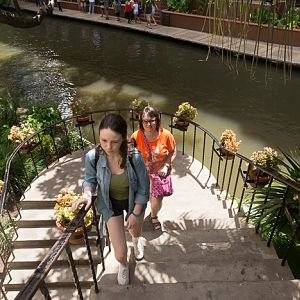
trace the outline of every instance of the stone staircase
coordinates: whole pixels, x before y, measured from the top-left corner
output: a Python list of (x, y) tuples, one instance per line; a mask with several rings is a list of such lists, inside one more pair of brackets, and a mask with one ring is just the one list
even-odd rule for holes
[[(118, 265), (113, 257), (113, 252), (107, 258), (107, 268), (100, 280), (100, 294), (91, 293), (91, 299), (133, 299), (134, 297), (147, 299), (251, 299), (255, 300), (260, 299), (280, 300), (287, 299), (300, 299), (300, 284), (293, 277), (288, 267), (282, 267), (275, 253), (274, 249), (266, 247), (266, 243), (260, 240), (259, 236), (255, 234), (253, 228), (246, 228), (241, 218), (235, 218), (231, 221), (224, 219), (212, 219), (165, 221), (163, 225), (163, 232), (155, 234), (149, 231), (144, 231), (145, 257), (143, 261), (135, 262), (132, 247), (129, 252), (130, 270), (131, 278), (129, 286), (118, 286), (116, 280)], [(242, 228), (237, 227), (238, 222)], [(130, 246), (130, 238), (127, 242)]]
[[(173, 183), (175, 187), (175, 194), (165, 199), (159, 217), (163, 224), (163, 231), (153, 232), (148, 216), (145, 220), (142, 240), (145, 245), (145, 259), (139, 262), (135, 261), (131, 242), (128, 234), (128, 240), (131, 281), (129, 286), (118, 286), (116, 280), (118, 265), (114, 257), (113, 251), (109, 253), (105, 247), (105, 261), (106, 269), (103, 273), (93, 231), (90, 234), (95, 264), (98, 264), (97, 278), (100, 291), (95, 294), (85, 248), (78, 246), (71, 246), (83, 290), (84, 299), (131, 299), (135, 298), (146, 299), (252, 299), (274, 300), (291, 299), (300, 299), (300, 283), (294, 279), (288, 266), (282, 267), (272, 247), (268, 248), (265, 241), (261, 241), (259, 236), (243, 220), (237, 210), (236, 204), (231, 205), (215, 187), (214, 178), (209, 178), (207, 169), (202, 168), (201, 164), (187, 156), (178, 155), (173, 170)], [(22, 202), (22, 218), (18, 223), (18, 237), (14, 243), (14, 257), (11, 257), (9, 266), (12, 279), (6, 278), (5, 285), (8, 299), (13, 299), (61, 233), (55, 228), (53, 209), (55, 196), (62, 187), (67, 186), (76, 191), (80, 191), (81, 181), (77, 179), (83, 171), (83, 152), (79, 151), (70, 156), (66, 157), (44, 172), (32, 185)], [(52, 298), (61, 300), (79, 299), (65, 253), (64, 251), (47, 277), (46, 282)], [(44, 299), (39, 291), (33, 299)], [(145, 215), (150, 214), (148, 208)]]
[[(55, 199), (31, 200), (24, 199), (22, 202), (22, 219), (17, 221), (18, 231), (18, 237), (14, 242), (14, 251), (9, 260), (9, 265), (11, 280), (7, 275), (4, 285), (8, 299), (14, 299), (20, 290), (39, 264), (49, 251), (54, 244), (61, 233), (56, 227), (54, 217), (54, 209)], [(51, 296), (55, 296), (59, 299), (70, 299), (70, 295), (73, 295), (73, 299), (77, 299), (77, 292), (74, 285), (73, 276), (69, 266), (67, 254), (64, 250), (53, 268), (46, 277), (46, 283), (51, 292)], [(90, 270), (86, 248), (81, 245), (71, 245), (72, 253), (77, 269), (79, 278), (84, 295), (87, 296), (93, 283), (91, 270)], [(91, 249), (94, 258), (95, 268), (101, 261), (96, 244), (95, 227), (89, 234)], [(33, 299), (44, 299), (39, 291)]]

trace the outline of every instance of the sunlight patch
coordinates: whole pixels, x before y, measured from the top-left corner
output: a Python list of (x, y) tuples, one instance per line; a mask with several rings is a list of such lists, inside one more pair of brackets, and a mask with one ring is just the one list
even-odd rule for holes
[(13, 57), (22, 53), (23, 51), (21, 49), (4, 44), (0, 42), (0, 61), (5, 60), (11, 59)]
[(78, 89), (81, 94), (86, 94), (99, 96), (99, 94), (105, 94), (110, 91), (113, 91), (114, 87), (114, 84), (112, 83), (107, 82), (105, 79), (102, 79), (84, 87)]
[(158, 107), (162, 104), (166, 103), (167, 102), (167, 98), (165, 96), (157, 94), (147, 90), (134, 86), (126, 84), (124, 85), (123, 85), (120, 91), (120, 96), (123, 97), (131, 98), (132, 100), (136, 98), (139, 99), (143, 99), (147, 101), (153, 106)]

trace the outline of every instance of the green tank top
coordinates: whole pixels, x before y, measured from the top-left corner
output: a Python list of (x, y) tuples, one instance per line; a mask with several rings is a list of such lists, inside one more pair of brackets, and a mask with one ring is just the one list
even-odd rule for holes
[(128, 177), (126, 172), (121, 173), (123, 174), (112, 174), (109, 191), (110, 193), (110, 197), (117, 200), (127, 200), (129, 195), (129, 184)]

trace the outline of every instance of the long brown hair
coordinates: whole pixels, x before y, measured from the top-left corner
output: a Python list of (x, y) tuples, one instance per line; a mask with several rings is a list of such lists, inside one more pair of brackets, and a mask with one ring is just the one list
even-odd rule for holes
[(123, 169), (125, 167), (125, 163), (127, 158), (127, 153), (128, 149), (127, 144), (127, 124), (123, 117), (121, 115), (115, 114), (112, 113), (105, 116), (102, 120), (99, 126), (99, 136), (100, 134), (100, 130), (102, 129), (106, 129), (108, 128), (115, 132), (120, 134), (121, 135), (123, 140), (121, 144), (120, 149), (122, 160), (120, 167), (121, 168)]

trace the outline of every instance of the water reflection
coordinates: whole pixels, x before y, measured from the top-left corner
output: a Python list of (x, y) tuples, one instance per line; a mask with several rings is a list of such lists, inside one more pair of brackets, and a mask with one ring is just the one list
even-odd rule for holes
[(226, 66), (226, 56), (223, 62), (218, 55), (213, 55), (206, 61), (206, 51), (200, 48), (115, 29), (88, 24), (57, 19), (48, 19), (40, 26), (26, 31), (0, 26), (0, 63), (2, 64), (0, 74), (0, 85), (22, 98), (27, 105), (38, 102), (67, 104), (74, 96), (87, 99), (94, 109), (112, 107), (127, 107), (132, 99), (140, 97), (148, 100), (153, 105), (164, 111), (175, 112), (178, 104), (183, 101), (189, 100), (199, 109), (199, 115), (196, 120), (218, 137), (225, 128), (230, 128), (236, 131), (239, 139), (242, 139), (241, 152), (246, 155), (258, 148), (268, 145), (286, 148), (294, 148), (300, 142), (299, 105), (300, 93), (299, 89), (300, 73), (295, 71), (291, 81), (284, 85), (281, 70), (272, 69), (268, 76), (269, 82), (265, 84), (265, 64), (258, 65), (255, 80), (250, 80), (242, 62), (239, 66), (239, 72)]

